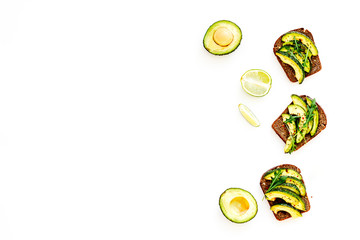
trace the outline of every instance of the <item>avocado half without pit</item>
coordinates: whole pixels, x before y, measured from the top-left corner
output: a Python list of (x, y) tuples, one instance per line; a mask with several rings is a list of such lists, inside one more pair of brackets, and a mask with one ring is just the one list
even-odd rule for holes
[(210, 26), (205, 34), (203, 41), (204, 46), (207, 51), (215, 55), (223, 55), (228, 54), (234, 51), (240, 44), (242, 37), (242, 33), (240, 28), (234, 23), (230, 21), (226, 20), (222, 20), (214, 23)]
[(256, 201), (252, 194), (245, 190), (238, 188), (229, 188), (222, 193), (219, 200), (220, 209), (226, 218), (235, 223), (244, 223), (249, 221), (255, 217), (258, 209)]

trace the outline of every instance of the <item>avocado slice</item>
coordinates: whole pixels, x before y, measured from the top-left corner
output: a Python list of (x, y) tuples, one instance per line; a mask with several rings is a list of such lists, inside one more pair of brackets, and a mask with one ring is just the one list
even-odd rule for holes
[(300, 191), (298, 187), (295, 184), (291, 183), (285, 183), (287, 182), (283, 183), (274, 188), (275, 189), (282, 188), (287, 189), (293, 192), (298, 195), (300, 195)]
[[(313, 113), (314, 114), (312, 122), (309, 122), (309, 125), (311, 125), (311, 131), (309, 131), (311, 136), (314, 136), (317, 130), (319, 122), (319, 113), (317, 109), (315, 109)], [(309, 106), (311, 106), (312, 102), (312, 101), (313, 100), (308, 97), (306, 97), (306, 101)]]
[(310, 133), (311, 130), (313, 125), (313, 119), (309, 121), (308, 124), (306, 132), (306, 134)]
[(292, 31), (283, 35), (282, 40), (283, 42), (287, 42), (292, 40), (296, 40), (300, 41), (309, 48), (310, 51), (313, 56), (317, 56), (318, 55), (318, 51), (317, 48), (312, 40), (307, 36), (306, 35), (296, 31)]
[(268, 180), (272, 180), (273, 177), (274, 179), (275, 171), (281, 170), (282, 171), (280, 176), (289, 176), (294, 177), (300, 180), (302, 180), (302, 177), (300, 173), (292, 169), (286, 168), (275, 168), (277, 169), (270, 170), (264, 174), (264, 179)]
[(311, 128), (310, 135), (313, 136), (314, 136), (317, 130), (319, 121), (319, 113), (317, 109), (315, 109), (313, 113), (314, 113), (313, 121), (312, 130)]
[(229, 188), (222, 193), (220, 197), (219, 202), (220, 208), (224, 216), (231, 221), (235, 223), (244, 223), (251, 220), (256, 216), (258, 209), (257, 203), (255, 199), (251, 193), (243, 189), (239, 188)]
[(276, 214), (280, 211), (282, 211), (286, 212), (290, 214), (292, 218), (302, 217), (302, 214), (297, 210), (290, 205), (285, 203), (279, 203), (281, 204), (276, 204), (271, 207), (270, 209)]
[(306, 189), (304, 183), (300, 180), (298, 178), (289, 176), (289, 177), (286, 178), (285, 183), (290, 183), (296, 185), (299, 190), (300, 194), (300, 196), (305, 196), (306, 194)]
[(290, 153), (296, 149), (295, 144), (295, 139), (293, 135), (289, 135), (289, 136), (286, 141), (284, 149), (285, 154), (286, 153)]
[(206, 50), (211, 53), (215, 55), (225, 55), (230, 53), (236, 50), (236, 48), (240, 45), (242, 38), (242, 32), (240, 28), (234, 23), (230, 21), (226, 20), (221, 20), (212, 24), (207, 30), (203, 39), (203, 45)]
[(305, 110), (305, 114), (307, 111), (307, 105), (303, 99), (297, 95), (296, 94), (292, 94), (291, 97), (291, 98), (293, 102), (293, 104), (300, 106)]
[(279, 189), (273, 190), (265, 194), (266, 199), (270, 201), (274, 201), (275, 199), (279, 198), (290, 204), (295, 208), (299, 210), (306, 211), (306, 208), (305, 203), (300, 196), (286, 189), (280, 188)]
[(288, 114), (282, 114), (282, 116), (283, 122), (287, 122), (285, 123), (289, 132), (289, 137), (287, 138), (286, 143), (284, 148), (284, 152), (286, 153), (290, 153), (294, 150), (295, 138), (297, 130), (296, 127), (295, 121), (286, 121), (292, 116)]
[[(286, 122), (286, 124), (288, 128), (289, 134), (293, 136), (296, 134), (296, 128), (295, 121), (289, 121), (291, 122)], [(283, 122), (284, 122), (290, 118), (291, 116), (288, 114), (282, 114), (282, 116)]]
[(303, 67), (293, 54), (287, 52), (279, 51), (275, 53), (281, 60), (283, 62), (286, 64), (290, 65), (294, 70), (295, 72), (295, 76), (298, 81), (298, 82), (300, 85), (303, 81), (305, 77), (305, 72)]

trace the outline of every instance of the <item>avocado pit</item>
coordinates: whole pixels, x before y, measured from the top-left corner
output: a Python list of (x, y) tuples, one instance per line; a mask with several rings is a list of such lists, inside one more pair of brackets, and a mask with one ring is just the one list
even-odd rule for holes
[(238, 215), (242, 215), (246, 213), (249, 210), (250, 206), (248, 201), (243, 197), (235, 197), (235, 198), (231, 200), (230, 205), (231, 210)]
[(224, 27), (219, 27), (219, 28), (215, 30), (213, 37), (215, 43), (223, 47), (225, 47), (232, 43), (234, 37), (233, 34), (228, 28)]

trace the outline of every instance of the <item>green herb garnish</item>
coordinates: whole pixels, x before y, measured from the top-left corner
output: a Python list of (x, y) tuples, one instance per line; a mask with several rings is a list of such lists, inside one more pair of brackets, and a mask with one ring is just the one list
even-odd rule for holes
[(274, 178), (273, 176), (272, 181), (267, 191), (265, 192), (267, 193), (274, 189), (276, 187), (284, 183), (285, 183), (285, 182), (287, 178), (287, 176), (282, 176), (282, 174), (283, 170), (279, 169), (277, 170), (275, 170), (274, 174)]
[(294, 141), (291, 147), (291, 148), (288, 153), (291, 154), (294, 150), (295, 152), (296, 148), (295, 141)]
[(300, 116), (294, 115), (290, 115), (290, 117), (283, 122), (286, 123), (290, 123), (297, 120), (299, 117), (300, 119)]
[(296, 48), (297, 51), (300, 52), (299, 49), (296, 38), (295, 37), (294, 35), (294, 40)]
[(297, 59), (293, 52), (291, 51), (288, 52), (296, 61)]

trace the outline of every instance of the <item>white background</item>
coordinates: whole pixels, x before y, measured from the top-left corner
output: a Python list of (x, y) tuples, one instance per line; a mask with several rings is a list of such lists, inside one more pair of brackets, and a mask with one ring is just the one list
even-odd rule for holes
[[(351, 218), (359, 215), (358, 164), (359, 114), (358, 110), (359, 74), (359, 15), (355, 1), (189, 1), (154, 1), (64, 0), (60, 1), (22, 0), (0, 0), (0, 239), (233, 239), (279, 237), (303, 239), (358, 236), (358, 219)], [(273, 216), (259, 186), (259, 180), (264, 171), (283, 163), (293, 163), (302, 170), (312, 207), (302, 218), (278, 222)], [(284, 144), (271, 128), (272, 123), (290, 102), (291, 93), (308, 95), (315, 98), (327, 113), (328, 127), (308, 144), (290, 156), (283, 153)], [(273, 43), (282, 33), (300, 27), (308, 28), (314, 35), (323, 69), (300, 84), (289, 82), (272, 52)], [(232, 54), (220, 57), (209, 54), (202, 45), (203, 34), (213, 22), (223, 19), (231, 20), (239, 25), (243, 33), (242, 45)], [(223, 216), (218, 205), (219, 195), (228, 187), (239, 187), (250, 191), (258, 202), (258, 213), (254, 219), (244, 224), (233, 224)], [(267, 96), (260, 98), (249, 96), (241, 89), (240, 78), (245, 71), (254, 68), (265, 69), (273, 78), (272, 88)], [(262, 126), (255, 128), (248, 124), (238, 111), (238, 103), (246, 104), (260, 120)]]

